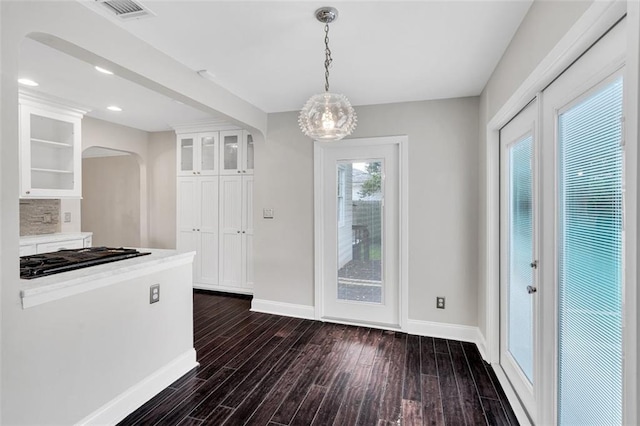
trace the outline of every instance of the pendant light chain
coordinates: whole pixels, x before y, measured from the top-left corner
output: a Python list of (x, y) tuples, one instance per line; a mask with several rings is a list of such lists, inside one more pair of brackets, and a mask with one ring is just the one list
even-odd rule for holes
[(329, 25), (325, 23), (325, 30), (324, 28), (325, 34), (325, 63), (324, 61), (325, 69), (325, 92), (329, 92), (329, 68), (332, 62), (331, 51), (329, 47)]

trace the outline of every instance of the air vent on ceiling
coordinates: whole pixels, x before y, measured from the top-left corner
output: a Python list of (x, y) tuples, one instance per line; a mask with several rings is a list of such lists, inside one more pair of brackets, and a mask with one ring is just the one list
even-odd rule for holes
[(95, 0), (117, 16), (119, 18), (123, 20), (153, 16), (155, 15), (150, 10), (139, 3), (132, 0)]

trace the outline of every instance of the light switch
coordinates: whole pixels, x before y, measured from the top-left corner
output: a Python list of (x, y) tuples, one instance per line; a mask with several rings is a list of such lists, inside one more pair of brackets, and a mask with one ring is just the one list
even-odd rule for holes
[(263, 218), (266, 219), (273, 219), (274, 217), (274, 209), (270, 208), (264, 208), (263, 211)]

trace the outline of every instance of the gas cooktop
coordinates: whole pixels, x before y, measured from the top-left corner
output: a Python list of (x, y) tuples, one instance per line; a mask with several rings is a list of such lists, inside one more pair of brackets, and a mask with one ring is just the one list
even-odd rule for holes
[(135, 249), (128, 248), (90, 247), (89, 248), (62, 250), (55, 252), (24, 256), (20, 257), (20, 278), (25, 279), (31, 279), (69, 271), (92, 266), (131, 258), (151, 254), (148, 252), (140, 252)]

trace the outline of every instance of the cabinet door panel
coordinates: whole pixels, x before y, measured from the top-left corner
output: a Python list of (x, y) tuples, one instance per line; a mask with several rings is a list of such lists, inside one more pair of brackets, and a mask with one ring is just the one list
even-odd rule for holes
[(199, 281), (200, 273), (201, 254), (197, 247), (199, 247), (198, 234), (196, 231), (186, 230), (184, 231), (179, 231), (177, 235), (176, 247), (178, 251), (186, 252), (197, 251), (193, 262), (193, 281)]
[(177, 169), (178, 175), (186, 176), (194, 174), (195, 168), (195, 162), (197, 146), (195, 142), (197, 135), (183, 135), (178, 138), (178, 150), (177, 161), (178, 159)]
[(243, 287), (253, 289), (254, 283), (253, 250), (253, 235), (248, 234), (244, 234), (243, 237), (242, 264), (242, 279)]
[(218, 132), (214, 132), (210, 133), (198, 134), (200, 158), (198, 171), (203, 175), (210, 175), (218, 173)]
[(241, 287), (242, 274), (241, 269), (242, 264), (241, 259), (242, 238), (240, 233), (229, 233), (221, 235), (222, 241), (220, 247), (220, 284), (224, 286), (233, 287)]
[(221, 155), (220, 174), (237, 174), (241, 173), (241, 155), (242, 131), (225, 131), (220, 133)]
[(218, 243), (219, 245), (217, 229), (213, 231), (206, 231), (202, 229), (199, 233), (200, 246), (199, 247), (198, 254), (200, 261), (200, 274), (198, 282), (209, 284), (217, 285), (219, 280), (218, 275)]
[(177, 205), (177, 211), (178, 229), (180, 232), (185, 231), (194, 231), (198, 222), (198, 206), (197, 195), (198, 191), (196, 178), (188, 178), (179, 178), (177, 191), (178, 200)]

